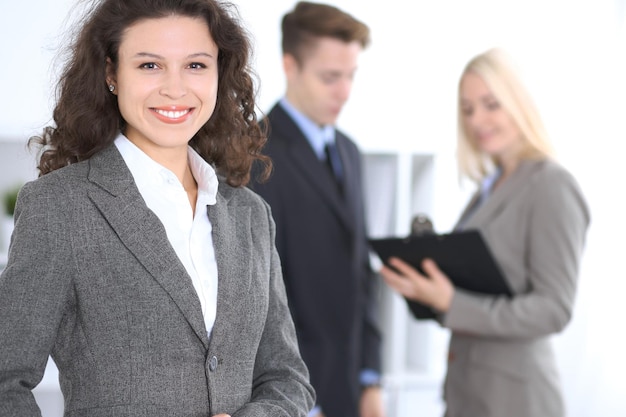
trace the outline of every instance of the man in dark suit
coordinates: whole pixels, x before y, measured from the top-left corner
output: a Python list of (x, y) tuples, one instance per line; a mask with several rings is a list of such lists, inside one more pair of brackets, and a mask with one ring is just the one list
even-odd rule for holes
[(312, 384), (317, 391), (317, 405), (309, 415), (331, 417), (384, 417), (380, 383), (380, 334), (377, 323), (376, 291), (378, 278), (370, 267), (364, 214), (361, 175), (361, 155), (355, 144), (335, 126), (335, 122), (350, 93), (359, 55), (369, 43), (369, 27), (335, 7), (315, 3), (301, 2), (282, 18), (283, 65), (287, 82), (286, 94), (271, 110), (264, 121), (269, 124), (269, 138), (264, 152), (273, 159), (274, 173), (267, 182), (253, 184), (254, 189), (270, 203), (277, 228), (276, 243), (281, 259), (291, 312), (295, 323), (302, 356), (310, 371)]

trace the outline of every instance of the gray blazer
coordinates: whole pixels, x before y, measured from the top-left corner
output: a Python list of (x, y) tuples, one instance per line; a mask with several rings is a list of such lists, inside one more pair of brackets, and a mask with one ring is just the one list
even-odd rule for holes
[(450, 310), (442, 319), (442, 324), (452, 330), (445, 393), (448, 417), (560, 417), (565, 415), (555, 360), (549, 340), (550, 335), (561, 331), (570, 320), (576, 291), (579, 262), (590, 218), (587, 205), (574, 178), (555, 162), (546, 160), (523, 162), (507, 181), (503, 183), (481, 207), (474, 211), (476, 195), (460, 219), (466, 229), (480, 230), (515, 294), (512, 299), (473, 294), (457, 289)]
[(103, 417), (210, 416), (223, 412), (237, 416), (305, 416), (314, 403), (314, 393), (308, 381), (308, 372), (300, 356), (286, 298), (279, 260), (274, 244), (275, 227), (268, 206), (250, 190), (220, 183), (216, 206), (209, 206), (219, 277), (217, 316), (210, 341), (205, 328), (199, 301), (189, 276), (167, 239), (164, 227), (144, 202), (119, 152), (113, 145), (88, 160), (53, 172), (25, 185), (19, 196), (15, 227), (7, 266), (0, 278), (0, 416), (24, 416), (40, 415), (30, 390), (40, 382), (49, 353), (57, 365), (65, 403), (65, 416)]

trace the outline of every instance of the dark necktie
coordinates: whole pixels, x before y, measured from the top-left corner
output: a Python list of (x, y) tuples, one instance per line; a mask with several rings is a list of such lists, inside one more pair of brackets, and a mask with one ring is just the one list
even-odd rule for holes
[(343, 190), (343, 175), (341, 161), (337, 148), (335, 143), (330, 142), (325, 145), (326, 162), (333, 176), (336, 181), (341, 193)]

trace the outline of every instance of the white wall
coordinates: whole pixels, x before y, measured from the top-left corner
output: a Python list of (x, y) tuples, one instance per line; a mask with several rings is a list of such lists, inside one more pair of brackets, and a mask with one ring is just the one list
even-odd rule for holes
[[(463, 64), (473, 55), (495, 45), (507, 47), (521, 65), (564, 162), (578, 178), (588, 198), (593, 218), (582, 268), (580, 290), (573, 323), (556, 340), (571, 417), (595, 416), (614, 417), (626, 415), (626, 405), (621, 399), (622, 378), (626, 373), (626, 338), (621, 336), (626, 316), (626, 275), (623, 261), (626, 203), (623, 193), (626, 170), (624, 155), (626, 136), (626, 1), (620, 0), (487, 0), (434, 2), (350, 0), (330, 1), (371, 24), (373, 45), (363, 55), (353, 95), (338, 123), (367, 151), (431, 152), (451, 156), (454, 152), (456, 82)], [(59, 29), (72, 2), (68, 0), (33, 0), (25, 2), (2, 0), (0, 7), (0, 48), (4, 62), (0, 67), (3, 97), (0, 103), (0, 164), (4, 149), (1, 141), (20, 141), (49, 120), (51, 65)], [(261, 80), (259, 107), (266, 111), (284, 91), (279, 48), (279, 17), (296, 2), (286, 0), (235, 0), (256, 41), (255, 64)], [(449, 189), (435, 190), (439, 230), (446, 230), (453, 222), (463, 201), (454, 181), (449, 181)], [(450, 157), (450, 173), (455, 169)]]

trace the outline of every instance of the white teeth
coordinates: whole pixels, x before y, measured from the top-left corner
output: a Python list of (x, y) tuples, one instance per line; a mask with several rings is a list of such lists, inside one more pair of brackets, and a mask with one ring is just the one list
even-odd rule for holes
[(155, 109), (156, 112), (165, 117), (172, 119), (176, 119), (181, 117), (189, 112), (189, 110), (179, 111), (168, 111), (157, 109)]

